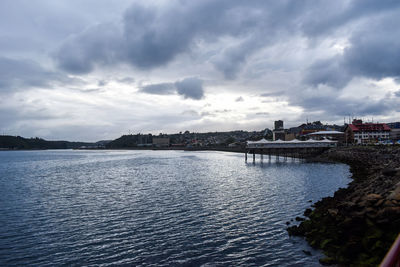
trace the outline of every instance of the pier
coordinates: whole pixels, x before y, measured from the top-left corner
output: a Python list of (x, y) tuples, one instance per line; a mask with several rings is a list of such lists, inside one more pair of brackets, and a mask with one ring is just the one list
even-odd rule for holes
[(279, 161), (279, 157), (283, 156), (285, 161), (288, 157), (293, 158), (307, 158), (321, 153), (327, 149), (337, 146), (337, 143), (338, 142), (326, 139), (322, 140), (312, 140), (302, 141), (298, 140), (286, 141), (279, 140), (275, 141), (269, 141), (265, 139), (262, 139), (258, 141), (248, 141), (246, 146), (245, 155), (245, 161), (247, 162), (248, 158), (248, 154), (252, 154), (253, 163), (255, 164), (256, 154), (260, 154), (261, 161), (263, 160), (263, 156), (267, 155), (270, 161), (273, 154)]

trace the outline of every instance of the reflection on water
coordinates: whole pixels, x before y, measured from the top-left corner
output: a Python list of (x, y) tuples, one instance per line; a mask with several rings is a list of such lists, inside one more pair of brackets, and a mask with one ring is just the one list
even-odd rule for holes
[[(150, 151), (9, 151), (0, 154), (0, 264), (18, 266), (23, 264), (38, 265), (118, 265), (219, 266), (225, 265), (236, 266), (318, 266), (318, 252), (312, 250), (300, 238), (289, 238), (286, 232), (286, 222), (300, 215), (313, 202), (332, 194), (337, 188), (346, 186), (349, 181), (349, 167), (341, 164), (302, 163), (291, 159), (276, 161), (265, 156), (262, 163), (258, 157), (255, 164), (245, 163), (243, 154), (216, 152)], [(302, 250), (312, 251), (313, 256), (306, 256)]]

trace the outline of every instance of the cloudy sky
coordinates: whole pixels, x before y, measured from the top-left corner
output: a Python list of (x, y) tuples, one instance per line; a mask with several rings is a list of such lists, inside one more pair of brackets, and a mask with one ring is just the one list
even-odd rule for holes
[(172, 133), (182, 131), (260, 130), (272, 126), (274, 120), (283, 119), (286, 127), (295, 126), (307, 120), (320, 120), (325, 123), (343, 123), (343, 118), (351, 116), (377, 121), (400, 121), (400, 0), (340, 0), (334, 1), (294, 0), (290, 1), (180, 0), (153, 1), (127, 0), (112, 1), (104, 0), (1, 0), (0, 5), (0, 133), (30, 137), (37, 136), (53, 140), (72, 140), (93, 141), (116, 138), (125, 133)]

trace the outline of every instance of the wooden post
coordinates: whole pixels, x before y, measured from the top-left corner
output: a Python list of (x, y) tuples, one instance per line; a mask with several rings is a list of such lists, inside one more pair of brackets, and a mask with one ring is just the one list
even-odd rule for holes
[(247, 149), (245, 152), (245, 161), (247, 164)]
[(255, 150), (253, 150), (253, 164), (255, 164)]

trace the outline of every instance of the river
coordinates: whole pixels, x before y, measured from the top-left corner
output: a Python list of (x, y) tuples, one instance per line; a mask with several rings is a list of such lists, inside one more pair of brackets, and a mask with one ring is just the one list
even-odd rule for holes
[[(312, 203), (332, 194), (340, 187), (345, 187), (350, 181), (349, 166), (342, 164), (306, 163), (291, 160), (269, 161), (265, 156), (263, 162), (245, 163), (243, 154), (223, 152), (147, 151), (94, 151), (49, 150), (45, 151), (0, 151), (0, 266), (36, 266), (83, 265), (107, 266), (116, 265), (145, 266), (319, 266), (320, 252), (311, 249), (302, 238), (289, 237), (286, 231), (286, 222), (302, 214)], [(306, 255), (303, 250), (310, 251), (312, 256)]]

